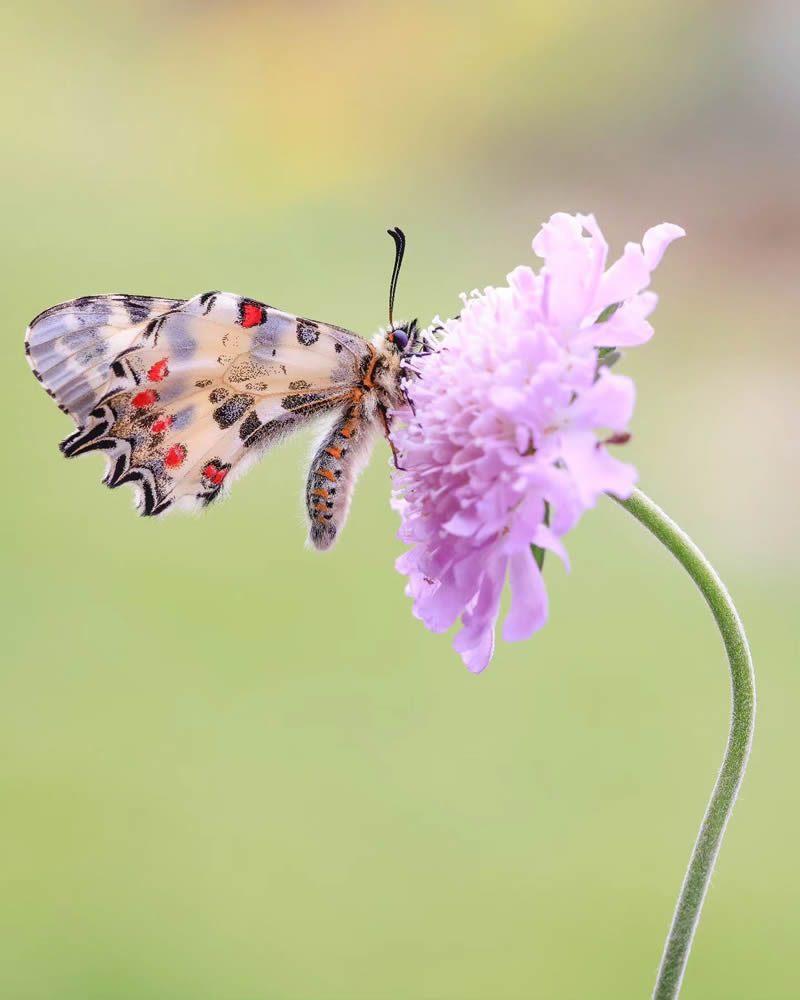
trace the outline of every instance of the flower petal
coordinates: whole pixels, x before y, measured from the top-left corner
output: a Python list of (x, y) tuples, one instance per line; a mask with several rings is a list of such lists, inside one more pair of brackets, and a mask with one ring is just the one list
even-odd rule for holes
[(550, 321), (564, 327), (574, 326), (587, 311), (587, 293), (593, 283), (595, 264), (591, 243), (583, 238), (583, 226), (580, 218), (563, 213), (556, 213), (544, 224), (532, 243), (534, 252), (545, 259), (543, 270), (545, 281), (543, 300), (544, 312)]
[(608, 428), (615, 432), (621, 432), (626, 429), (632, 416), (635, 403), (635, 384), (630, 377), (612, 374), (607, 368), (600, 368), (596, 381), (590, 388), (577, 397), (571, 408), (571, 424), (576, 428), (584, 429), (593, 428)]
[(581, 336), (592, 332), (591, 343), (598, 347), (625, 347), (638, 346), (648, 341), (653, 335), (653, 328), (646, 318), (654, 310), (658, 300), (657, 295), (650, 291), (643, 291), (620, 306), (606, 322), (596, 324), (581, 332)]
[(650, 280), (650, 270), (647, 266), (642, 249), (637, 243), (629, 242), (626, 246), (623, 254), (605, 273), (600, 280), (597, 294), (592, 305), (592, 310), (601, 311), (610, 305), (623, 302), (646, 287)]
[(678, 225), (667, 223), (662, 223), (648, 229), (644, 235), (642, 243), (646, 265), (651, 272), (658, 266), (666, 249), (671, 242), (686, 235), (685, 230)]
[(531, 542), (540, 548), (550, 550), (561, 559), (567, 571), (571, 570), (571, 565), (567, 551), (556, 534), (552, 531), (548, 525), (541, 523), (537, 526)]
[(518, 641), (530, 638), (532, 634), (546, 624), (548, 613), (548, 601), (546, 589), (530, 548), (526, 549), (510, 558), (510, 578), (512, 593), (511, 606), (503, 625), (503, 640), (508, 641)]
[(457, 652), (461, 654), (463, 662), (469, 671), (474, 674), (482, 672), (488, 665), (494, 652), (495, 641), (494, 626), (485, 628), (474, 634), (463, 630), (454, 638), (453, 645)]

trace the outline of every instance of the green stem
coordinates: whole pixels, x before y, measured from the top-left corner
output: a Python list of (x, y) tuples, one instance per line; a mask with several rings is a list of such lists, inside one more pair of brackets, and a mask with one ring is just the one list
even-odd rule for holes
[(617, 501), (645, 526), (674, 555), (697, 585), (708, 604), (722, 637), (730, 666), (732, 682), (732, 710), (731, 725), (723, 762), (700, 828), (673, 917), (653, 994), (653, 1000), (671, 1000), (678, 996), (692, 943), (721, 842), (744, 775), (751, 747), (756, 705), (753, 666), (745, 633), (735, 607), (723, 583), (697, 546), (665, 513), (642, 492), (635, 490), (629, 500)]

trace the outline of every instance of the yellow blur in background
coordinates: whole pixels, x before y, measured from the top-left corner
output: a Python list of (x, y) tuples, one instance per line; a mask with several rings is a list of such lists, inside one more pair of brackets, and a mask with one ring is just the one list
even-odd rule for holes
[(21, 348), (26, 323), (46, 306), (82, 294), (122, 291), (182, 298), (219, 287), (369, 335), (384, 322), (392, 248), (385, 229), (400, 224), (409, 238), (396, 311), (424, 322), (459, 311), (458, 293), (498, 282), (518, 263), (535, 263), (529, 240), (552, 211), (595, 212), (615, 251), (664, 219), (687, 228), (657, 270), (656, 338), (621, 363), (639, 386), (631, 446), (643, 486), (705, 549), (732, 591), (751, 637), (761, 697), (754, 756), (721, 856), (687, 974), (685, 1000), (798, 997), (797, 722), (797, 296), (800, 223), (796, 4), (455, 2), (139, 2), (126, 5), (16, 0), (2, 15), (0, 200), (3, 307), (3, 661), (0, 677), (0, 994), (10, 1000), (260, 1000), (620, 998), (649, 996), (676, 894), (727, 735), (728, 677), (721, 645), (700, 597), (671, 557), (614, 503), (602, 502), (567, 540), (574, 571), (547, 560), (551, 623), (527, 644), (501, 645), (485, 675), (469, 676), (446, 636), (429, 635), (413, 617), (398, 573), (388, 449), (380, 446), (358, 489), (349, 525), (329, 556), (306, 552), (300, 496), (309, 441), (293, 441), (236, 484), (230, 499), (199, 518), (136, 519), (129, 491), (102, 489), (100, 458), (65, 463), (55, 445), (72, 427), (30, 376)]

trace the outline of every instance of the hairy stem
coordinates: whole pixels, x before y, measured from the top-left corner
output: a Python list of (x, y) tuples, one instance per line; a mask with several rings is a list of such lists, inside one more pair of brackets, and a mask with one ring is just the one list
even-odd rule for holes
[(679, 995), (684, 973), (703, 904), (724, 833), (744, 775), (751, 747), (756, 705), (755, 684), (752, 661), (744, 630), (735, 607), (723, 583), (697, 546), (661, 509), (642, 492), (635, 490), (629, 500), (617, 501), (648, 529), (678, 560), (698, 587), (709, 606), (721, 634), (730, 666), (732, 685), (732, 710), (730, 731), (722, 765), (693, 849), (666, 942), (652, 1000), (671, 1000)]

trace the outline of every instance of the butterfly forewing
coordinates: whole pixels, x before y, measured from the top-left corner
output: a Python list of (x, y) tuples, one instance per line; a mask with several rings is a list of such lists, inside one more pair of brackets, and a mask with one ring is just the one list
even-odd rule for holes
[(125, 296), (100, 296), (74, 300), (44, 312), (30, 326), (26, 342), (31, 366), (46, 389), (75, 420), (78, 429), (61, 444), (68, 457), (96, 450), (107, 455), (107, 485), (134, 484), (141, 513), (156, 514), (174, 506), (199, 507), (215, 499), (226, 482), (250, 466), (253, 459), (319, 414), (351, 406), (370, 347), (351, 332), (294, 316), (230, 293), (211, 292), (186, 301)]

